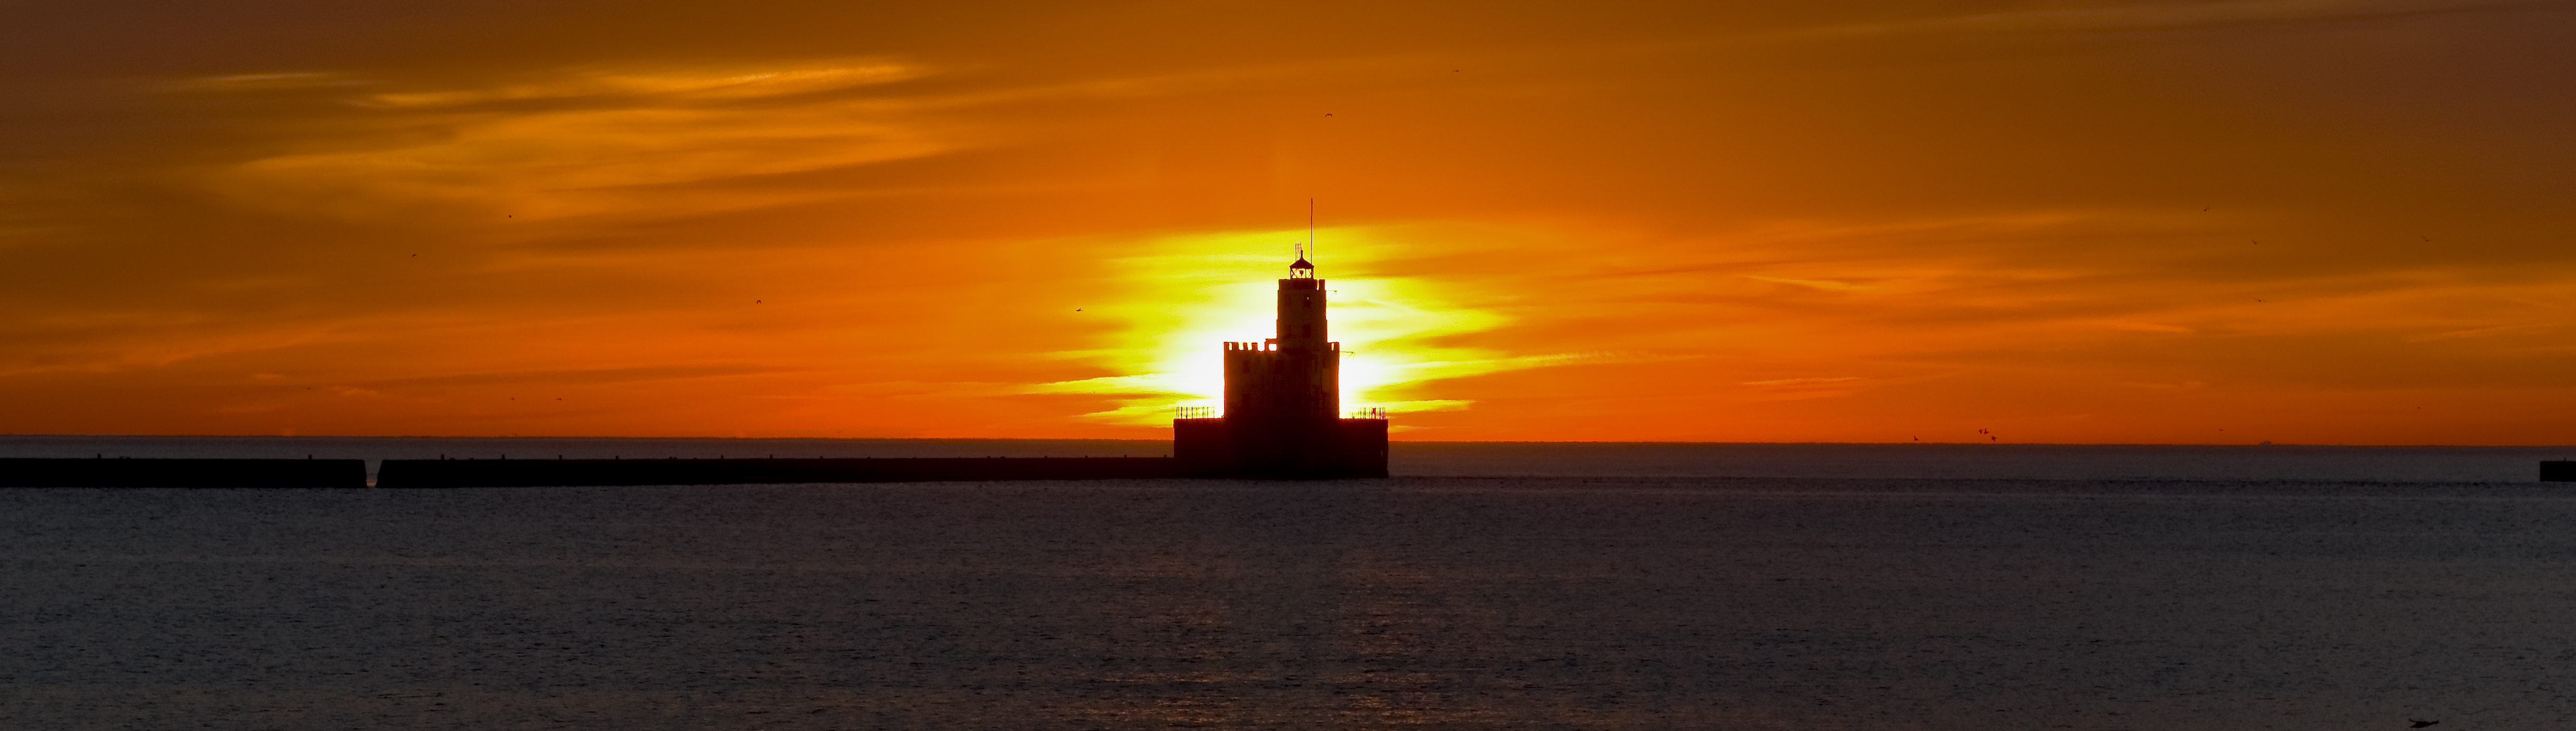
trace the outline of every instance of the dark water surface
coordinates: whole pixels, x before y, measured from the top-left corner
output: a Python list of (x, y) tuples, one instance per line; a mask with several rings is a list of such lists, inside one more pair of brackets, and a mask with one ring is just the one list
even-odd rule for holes
[[(1825, 446), (1747, 456), (1706, 450), (1559, 457), (1557, 470), (1805, 469), (1828, 476), (1425, 476), (1315, 483), (1182, 481), (442, 490), (435, 491), (0, 489), (0, 728), (1143, 729), (1147, 728), (2368, 729), (2439, 719), (2439, 729), (2565, 728), (2576, 716), (2576, 491), (2485, 477), (2531, 457), (2522, 451), (2379, 452), (2393, 469), (2318, 481), (2244, 475), (2310, 469), (2199, 447), (2158, 455), (1895, 453)], [(1415, 459), (1416, 475), (1526, 459), (1463, 447)], [(1834, 476), (1830, 469), (1927, 471), (1946, 460), (1979, 477)]]

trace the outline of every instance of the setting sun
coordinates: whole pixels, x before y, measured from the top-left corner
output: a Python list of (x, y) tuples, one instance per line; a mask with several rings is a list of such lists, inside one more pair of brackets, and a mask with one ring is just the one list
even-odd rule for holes
[[(1285, 263), (1307, 232), (1278, 231), (1167, 237), (1136, 247), (1150, 253), (1102, 262), (1105, 271), (1117, 273), (1109, 290), (1117, 293), (1083, 310), (1120, 323), (1103, 348), (1066, 354), (1096, 363), (1121, 375), (1038, 385), (1032, 392), (1108, 394), (1121, 400), (1117, 409), (1087, 415), (1113, 423), (1157, 426), (1170, 419), (1174, 407), (1216, 407), (1223, 387), (1219, 343), (1255, 342), (1272, 336), (1274, 278), (1286, 275)], [(1377, 231), (1329, 229), (1321, 234), (1335, 245), (1336, 256), (1319, 255), (1319, 275), (1327, 278), (1333, 310), (1333, 338), (1343, 346), (1342, 387), (1344, 409), (1383, 408), (1402, 413), (1466, 408), (1473, 401), (1416, 398), (1424, 385), (1442, 379), (1536, 365), (1536, 361), (1514, 361), (1491, 351), (1439, 345), (1440, 338), (1488, 330), (1500, 324), (1498, 315), (1480, 312), (1433, 283), (1405, 278), (1366, 279), (1372, 264), (1403, 244), (1386, 242)]]

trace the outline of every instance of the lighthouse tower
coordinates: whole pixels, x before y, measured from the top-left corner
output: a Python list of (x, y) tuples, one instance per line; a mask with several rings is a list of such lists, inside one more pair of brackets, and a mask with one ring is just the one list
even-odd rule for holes
[(1381, 412), (1357, 419), (1341, 419), (1339, 382), (1340, 344), (1330, 339), (1326, 282), (1315, 277), (1314, 265), (1302, 256), (1289, 266), (1289, 277), (1278, 280), (1276, 336), (1259, 342), (1224, 343), (1224, 404), (1222, 417), (1175, 418), (1174, 455), (1192, 475), (1309, 478), (1385, 476), (1388, 426)]

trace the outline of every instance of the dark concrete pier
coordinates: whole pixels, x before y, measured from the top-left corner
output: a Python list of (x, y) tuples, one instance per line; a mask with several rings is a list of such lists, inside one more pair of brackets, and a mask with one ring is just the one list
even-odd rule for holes
[(393, 488), (684, 485), (1039, 480), (1157, 479), (1184, 476), (1179, 461), (1166, 457), (1047, 457), (1043, 458), (844, 458), (770, 459), (384, 460), (379, 469), (377, 487)]
[(2540, 463), (2539, 476), (2540, 481), (2547, 482), (2576, 482), (2576, 461), (2544, 461)]
[(367, 485), (364, 459), (262, 459), (0, 458), (0, 487), (151, 487), (208, 488), (265, 487), (275, 488), (362, 488)]

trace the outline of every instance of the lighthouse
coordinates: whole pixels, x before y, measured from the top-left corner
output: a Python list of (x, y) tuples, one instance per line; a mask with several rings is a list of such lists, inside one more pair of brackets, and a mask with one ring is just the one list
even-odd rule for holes
[(1221, 417), (1187, 413), (1174, 421), (1174, 455), (1186, 471), (1196, 475), (1285, 478), (1375, 477), (1386, 475), (1388, 430), (1383, 412), (1373, 412), (1362, 418), (1342, 418), (1340, 402), (1340, 343), (1330, 339), (1327, 284), (1301, 254), (1278, 284), (1274, 337), (1255, 342), (1224, 342), (1224, 405)]

